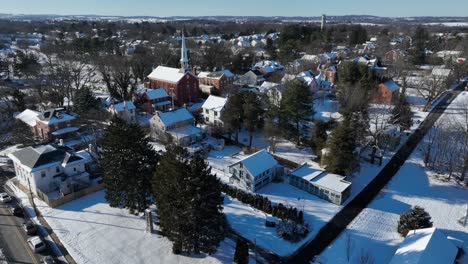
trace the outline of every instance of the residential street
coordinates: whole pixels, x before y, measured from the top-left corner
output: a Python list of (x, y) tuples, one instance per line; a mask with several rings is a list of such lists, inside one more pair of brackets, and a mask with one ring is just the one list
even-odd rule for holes
[(293, 256), (286, 260), (287, 263), (307, 263), (311, 261), (313, 257), (319, 254), (339, 236), (340, 234), (379, 193), (398, 171), (420, 142), (428, 131), (435, 123), (443, 113), (452, 100), (461, 92), (458, 91), (448, 91), (437, 104), (434, 109), (427, 117), (426, 119), (408, 140), (374, 179), (328, 223), (320, 231), (314, 239), (304, 246)]
[[(12, 216), (8, 208), (11, 205), (5, 204), (0, 204), (0, 246), (6, 259), (0, 259), (9, 263), (40, 263), (38, 256), (32, 252), (32, 251), (28, 246), (26, 241), (28, 237), (22, 229), (21, 226), (24, 218)], [(0, 167), (0, 192), (4, 192), (4, 185), (7, 179), (12, 176), (12, 172), (4, 167)], [(16, 204), (16, 201), (12, 202)]]

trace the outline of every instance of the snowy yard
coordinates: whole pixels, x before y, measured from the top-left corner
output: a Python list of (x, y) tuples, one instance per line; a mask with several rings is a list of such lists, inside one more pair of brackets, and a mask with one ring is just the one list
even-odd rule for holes
[[(362, 212), (357, 217), (340, 236), (320, 257), (321, 263), (348, 263), (346, 252), (347, 245), (351, 245), (353, 254), (350, 258), (355, 258), (364, 249), (372, 254), (376, 263), (388, 263), (403, 239), (397, 232), (397, 222), (401, 213), (416, 205), (424, 207), (432, 217), (433, 225), (443, 231), (447, 235), (455, 238), (464, 241), (465, 252), (468, 252), (468, 227), (461, 226), (457, 221), (464, 215), (468, 201), (468, 189), (451, 182), (443, 182), (437, 179), (434, 173), (423, 167), (421, 147), (418, 147), (397, 174), (373, 202)], [(458, 106), (468, 101), (468, 93), (461, 93), (452, 103), (439, 121), (443, 123), (453, 119), (458, 110)], [(462, 263), (468, 263), (467, 256)]]
[(234, 254), (235, 242), (226, 238), (220, 245), (216, 254), (210, 256), (204, 255), (194, 256), (172, 255), (172, 242), (157, 234), (150, 234), (145, 231), (146, 222), (144, 216), (136, 216), (128, 213), (128, 210), (110, 207), (104, 197), (104, 190), (73, 201), (57, 208), (50, 208), (42, 201), (35, 199), (39, 209), (48, 223), (77, 263), (208, 263), (232, 263), (232, 258)]

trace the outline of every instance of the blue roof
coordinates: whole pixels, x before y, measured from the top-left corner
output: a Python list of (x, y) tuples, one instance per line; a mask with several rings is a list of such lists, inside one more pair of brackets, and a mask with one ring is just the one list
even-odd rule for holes
[(390, 81), (386, 81), (384, 84), (385, 86), (393, 92), (398, 90), (401, 88), (392, 80), (388, 80)]

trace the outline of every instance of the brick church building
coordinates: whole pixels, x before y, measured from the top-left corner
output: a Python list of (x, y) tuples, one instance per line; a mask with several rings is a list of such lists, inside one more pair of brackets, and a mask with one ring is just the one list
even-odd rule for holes
[(194, 103), (198, 102), (199, 96), (199, 80), (191, 71), (188, 58), (184, 34), (182, 34), (181, 62), (181, 69), (171, 67), (159, 66), (148, 75), (148, 88), (154, 88), (152, 89), (163, 88), (169, 96), (174, 98), (174, 103), (179, 106), (186, 104)]

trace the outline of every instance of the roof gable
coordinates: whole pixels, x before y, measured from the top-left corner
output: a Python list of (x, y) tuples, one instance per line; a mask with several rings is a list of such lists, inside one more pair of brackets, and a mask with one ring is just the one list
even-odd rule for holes
[(203, 109), (207, 109), (215, 111), (221, 111), (224, 107), (227, 101), (227, 98), (220, 97), (211, 95), (207, 98), (207, 100), (203, 103), (202, 107)]
[(161, 88), (157, 89), (147, 89), (145, 93), (149, 100), (159, 99), (162, 98), (169, 97), (169, 96), (165, 90)]
[(238, 163), (242, 163), (245, 168), (255, 177), (267, 170), (276, 166), (279, 163), (264, 149), (263, 149), (249, 156), (238, 162)]
[(179, 109), (171, 111), (163, 112), (158, 112), (157, 114), (159, 117), (161, 121), (166, 127), (170, 126), (179, 122), (193, 120), (194, 118), (190, 112), (185, 108), (179, 108)]
[(154, 79), (173, 83), (177, 83), (187, 74), (191, 74), (188, 72), (181, 71), (181, 69), (169, 67), (161, 66), (159, 66), (151, 72), (148, 76), (149, 79)]

